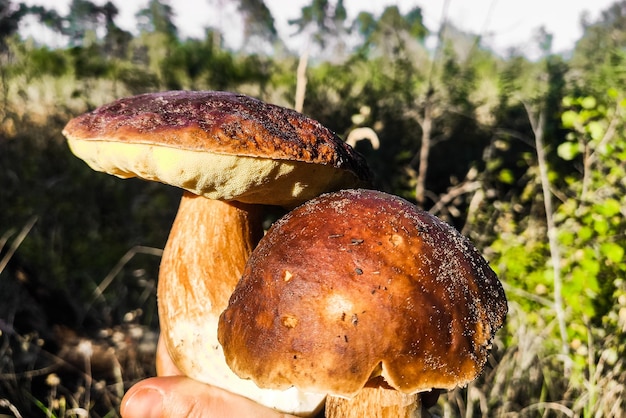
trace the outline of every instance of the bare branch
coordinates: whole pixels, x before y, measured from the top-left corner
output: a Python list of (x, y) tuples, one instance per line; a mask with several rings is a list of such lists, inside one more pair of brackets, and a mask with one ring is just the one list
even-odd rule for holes
[(523, 103), (535, 137), (535, 142), (542, 188), (547, 227), (548, 229), (548, 237), (553, 271), (554, 295), (554, 308), (560, 332), (562, 348), (562, 354), (567, 357), (569, 356), (569, 348), (562, 293), (561, 258), (560, 249), (557, 238), (557, 230), (553, 216), (552, 196), (544, 147), (543, 139), (545, 123), (545, 109), (540, 110), (538, 117), (535, 117), (529, 105), (525, 103)]
[(597, 155), (598, 150), (612, 140), (616, 132), (617, 126), (620, 121), (623, 120), (620, 103), (621, 100), (616, 100), (615, 113), (611, 119), (608, 127), (595, 149), (588, 154), (584, 159), (583, 179), (581, 193), (581, 199), (585, 202), (589, 188), (589, 184), (591, 180), (590, 173), (591, 175), (591, 167), (597, 159)]
[(420, 207), (424, 207), (425, 197), (425, 186), (428, 167), (428, 162), (431, 145), (432, 126), (433, 122), (432, 111), (432, 104), (429, 94), (424, 104), (424, 114), (421, 125), (422, 130), (420, 150), (419, 153), (419, 160), (418, 173), (416, 181), (416, 201)]
[(464, 194), (471, 193), (477, 190), (481, 187), (481, 183), (478, 181), (474, 181), (470, 182), (464, 182), (454, 187), (449, 189), (446, 194), (442, 195), (434, 206), (430, 208), (429, 212), (435, 215), (439, 213), (445, 206), (451, 202), (456, 198)]

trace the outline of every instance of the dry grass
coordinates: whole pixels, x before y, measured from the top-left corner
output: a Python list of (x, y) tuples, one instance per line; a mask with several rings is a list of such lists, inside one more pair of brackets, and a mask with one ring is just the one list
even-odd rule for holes
[(126, 389), (138, 379), (144, 378), (152, 373), (155, 352), (156, 334), (137, 326), (130, 324), (110, 330), (110, 335), (104, 335), (96, 340), (78, 336), (68, 330), (63, 330), (63, 345), (54, 352), (46, 346), (46, 342), (34, 334), (23, 336), (3, 330), (0, 348), (0, 355), (3, 359), (0, 375), (0, 413), (10, 413), (18, 417), (67, 417), (75, 416), (108, 417), (117, 416), (120, 401)]
[[(58, 299), (59, 304), (53, 307), (41, 305), (24, 283), (29, 279), (22, 270), (4, 269), (10, 265), (12, 255), (36, 222), (32, 218), (12, 240), (12, 234), (7, 233), (0, 240), (0, 273), (4, 273), (0, 285), (0, 416), (29, 417), (118, 417), (119, 404), (125, 391), (136, 381), (154, 374), (154, 363), (158, 333), (139, 323), (141, 309), (127, 313), (125, 322), (119, 325), (97, 329), (76, 329), (60, 323), (50, 323), (46, 321), (52, 313), (48, 309), (64, 309), (64, 300)], [(125, 255), (118, 265), (127, 262), (129, 257)]]
[[(510, 340), (506, 348), (500, 338), (495, 340), (493, 355), (483, 375), (467, 388), (454, 390), (442, 396), (435, 413), (445, 418), (458, 417), (574, 417), (619, 418), (626, 416), (626, 366), (623, 358), (616, 358), (614, 349), (601, 349), (597, 352), (589, 352), (586, 367), (582, 375), (567, 371), (574, 359), (558, 356), (558, 342), (555, 338), (555, 321), (529, 327), (528, 313), (515, 303), (510, 303), (507, 328), (502, 334), (509, 333)], [(550, 318), (554, 316), (547, 312), (542, 317)], [(599, 345), (590, 344), (592, 348)]]

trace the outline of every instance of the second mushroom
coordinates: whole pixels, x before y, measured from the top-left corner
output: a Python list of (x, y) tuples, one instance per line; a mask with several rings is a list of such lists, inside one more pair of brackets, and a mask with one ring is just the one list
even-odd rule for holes
[(218, 334), (229, 365), (241, 377), (253, 380), (261, 387), (280, 389), (295, 387), (303, 391), (330, 394), (325, 408), (327, 417), (420, 417), (419, 393), (433, 389), (450, 389), (468, 384), (480, 374), (486, 362), (494, 334), (502, 325), (507, 312), (507, 303), (502, 285), (486, 261), (469, 241), (450, 226), (399, 197), (372, 190), (342, 190), (312, 199), (275, 222), (254, 251), (227, 308), (221, 316)]

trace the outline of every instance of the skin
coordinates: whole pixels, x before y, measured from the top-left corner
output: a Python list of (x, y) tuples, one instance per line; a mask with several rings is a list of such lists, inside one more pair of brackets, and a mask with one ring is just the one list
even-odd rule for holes
[(297, 418), (290, 415), (280, 413), (265, 407), (241, 396), (233, 394), (217, 387), (198, 382), (192, 379), (182, 376), (171, 360), (160, 338), (157, 350), (157, 373), (158, 377), (148, 378), (136, 384), (127, 392), (122, 401), (120, 412), (123, 418), (149, 418), (158, 417), (181, 418), (185, 417), (194, 418), (224, 418), (236, 416), (243, 417), (274, 418)]

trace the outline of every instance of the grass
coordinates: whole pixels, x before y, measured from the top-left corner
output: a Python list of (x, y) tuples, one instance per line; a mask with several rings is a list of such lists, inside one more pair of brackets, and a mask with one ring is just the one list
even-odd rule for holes
[[(501, 338), (496, 338), (493, 354), (483, 375), (467, 388), (454, 390), (444, 395), (440, 400), (436, 413), (443, 417), (577, 417), (618, 418), (626, 416), (626, 370), (623, 358), (617, 358), (614, 348), (603, 349), (589, 340), (590, 349), (582, 375), (565, 373), (572, 358), (563, 358), (558, 353), (558, 341), (554, 341), (554, 328), (558, 325), (553, 321), (539, 327), (529, 326), (528, 314), (512, 301), (507, 321), (507, 328), (500, 336), (509, 332), (511, 340), (505, 348)], [(546, 312), (542, 317), (554, 317)]]
[[(36, 318), (44, 319), (50, 314), (22, 285), (24, 272), (18, 269), (2, 276), (0, 291), (3, 296), (0, 323), (0, 416), (29, 417), (113, 417), (118, 416), (119, 405), (126, 390), (137, 380), (153, 375), (156, 348), (157, 332), (138, 322), (142, 313), (141, 308), (126, 314), (124, 323), (90, 332), (74, 329), (59, 323), (50, 325)], [(32, 218), (13, 239), (7, 233), (1, 240), (0, 253), (5, 255), (0, 259), (0, 274), (10, 265), (11, 258), (36, 222)], [(115, 276), (134, 254), (145, 248), (131, 249), (117, 264), (111, 273)], [(100, 296), (110, 279), (105, 278), (104, 286), (97, 287)], [(26, 324), (31, 331), (24, 334), (17, 329), (24, 329)]]

